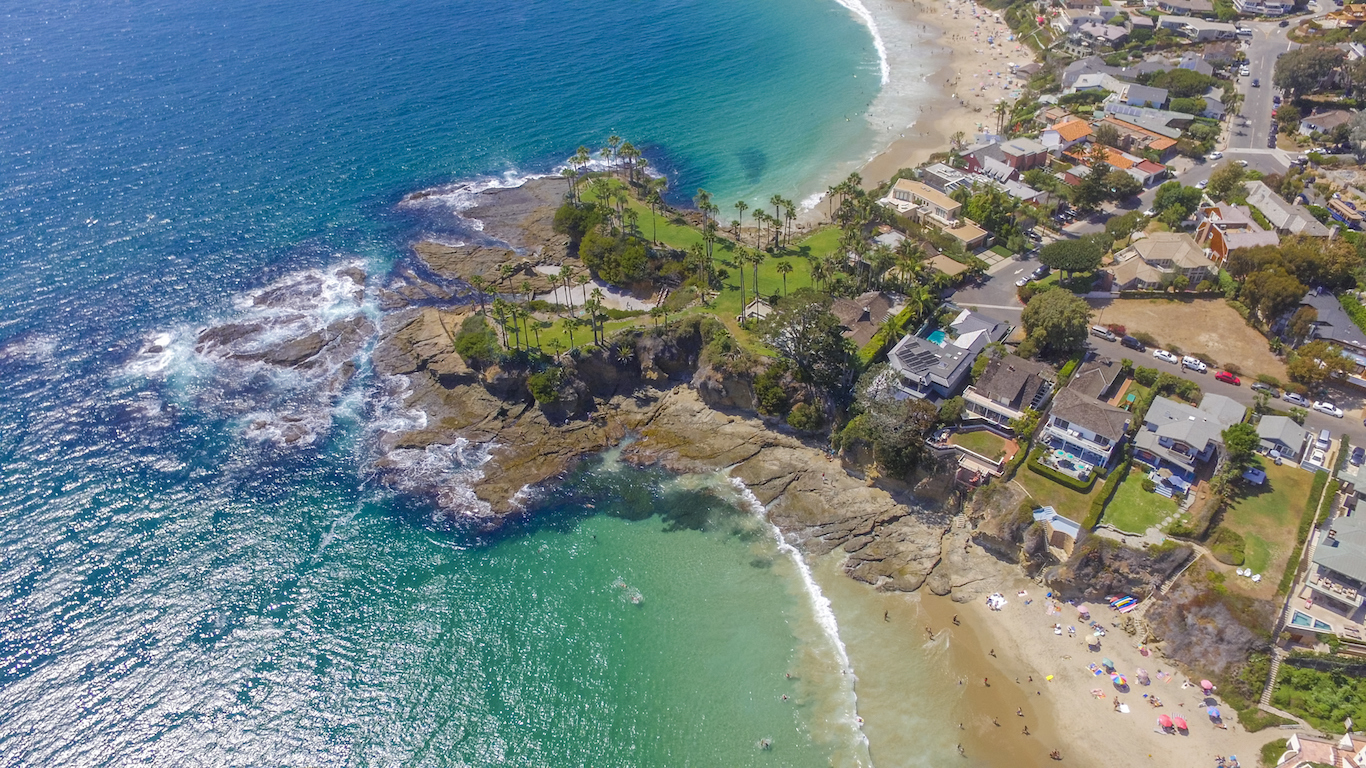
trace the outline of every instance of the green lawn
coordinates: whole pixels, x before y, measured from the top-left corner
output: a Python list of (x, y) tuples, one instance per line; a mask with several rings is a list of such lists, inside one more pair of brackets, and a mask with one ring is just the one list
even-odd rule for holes
[(949, 438), (949, 443), (961, 446), (982, 456), (995, 460), (999, 460), (1005, 457), (1011, 443), (1006, 439), (987, 430), (977, 430), (979, 431), (956, 433)]
[(1145, 475), (1144, 471), (1134, 467), (1126, 479), (1118, 488), (1112, 500), (1106, 507), (1103, 520), (1121, 530), (1143, 535), (1149, 527), (1160, 526), (1163, 520), (1178, 511), (1178, 506), (1174, 499), (1143, 490), (1142, 481)]
[(1051, 506), (1066, 518), (1078, 522), (1084, 520), (1089, 513), (1092, 500), (1098, 495), (1103, 484), (1098, 477), (1092, 485), (1091, 491), (1085, 494), (1074, 491), (1030, 470), (1027, 466), (1022, 466), (1016, 474), (1016, 481), (1028, 492), (1034, 503), (1040, 506)]
[[(1274, 590), (1294, 550), (1298, 525), (1306, 507), (1310, 505), (1308, 498), (1314, 475), (1288, 463), (1277, 466), (1264, 462), (1268, 480), (1262, 487), (1244, 486), (1240, 495), (1224, 514), (1221, 525), (1243, 536), (1245, 541), (1245, 566), (1264, 576), (1260, 588)], [(1235, 580), (1231, 582), (1250, 587), (1252, 582)]]

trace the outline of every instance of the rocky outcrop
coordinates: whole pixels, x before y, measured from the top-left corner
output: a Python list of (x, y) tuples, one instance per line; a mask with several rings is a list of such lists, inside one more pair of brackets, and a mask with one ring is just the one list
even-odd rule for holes
[(1266, 628), (1273, 624), (1275, 608), (1272, 604), (1246, 596), (1211, 590), (1206, 569), (1195, 566), (1184, 575), (1161, 601), (1156, 602), (1145, 617), (1165, 656), (1198, 669), (1221, 674), (1243, 663), (1253, 651), (1265, 651), (1270, 643), (1264, 632), (1260, 634), (1249, 627)]
[(1140, 550), (1124, 546), (1112, 540), (1084, 532), (1068, 560), (1046, 574), (1047, 583), (1066, 597), (1093, 601), (1108, 595), (1129, 593), (1141, 597), (1151, 594), (1156, 587), (1183, 565), (1191, 554), (1189, 546), (1172, 543)]

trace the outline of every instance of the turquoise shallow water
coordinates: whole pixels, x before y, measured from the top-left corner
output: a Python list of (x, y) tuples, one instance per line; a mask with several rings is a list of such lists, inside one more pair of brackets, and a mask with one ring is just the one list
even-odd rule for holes
[[(418, 237), (463, 232), (451, 213), (397, 207), (403, 194), (476, 176), (547, 171), (577, 147), (617, 132), (639, 143), (685, 198), (704, 185), (721, 199), (800, 195), (813, 172), (867, 138), (856, 114), (874, 97), (879, 65), (865, 28), (831, 0), (520, 2), (414, 0), (317, 4), (238, 0), (212, 4), (61, 0), (0, 10), (0, 168), (0, 376), (0, 765), (856, 765), (867, 753), (850, 727), (849, 686), (795, 563), (730, 495), (638, 471), (587, 472), (542, 499), (546, 523), (492, 540), (470, 539), (376, 487), (367, 470), (380, 424), (397, 416), (366, 371), (336, 397), (311, 390), (309, 381), (219, 368), (187, 348), (199, 326), (249, 312), (251, 289), (309, 270), (355, 259), (381, 274)], [(263, 411), (289, 407), (329, 424), (316, 442), (288, 449), (247, 435)], [(137, 352), (163, 332), (178, 342), (171, 359), (147, 364)], [(465, 456), (436, 456), (457, 481)]]

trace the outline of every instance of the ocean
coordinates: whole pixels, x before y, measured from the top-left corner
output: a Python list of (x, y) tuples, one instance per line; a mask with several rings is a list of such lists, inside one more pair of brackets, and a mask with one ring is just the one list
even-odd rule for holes
[[(860, 6), (831, 0), (468, 2), (340, 0), (324, 5), (235, 0), (214, 4), (61, 0), (7, 7), (0, 25), (0, 238), (6, 255), (0, 266), (0, 553), (0, 765), (868, 765), (871, 759), (855, 713), (854, 676), (829, 609), (805, 565), (728, 482), (619, 467), (609, 455), (533, 499), (537, 522), (487, 539), (456, 530), (380, 488), (367, 469), (377, 436), (391, 420), (409, 419), (360, 363), (358, 376), (338, 391), (307, 375), (269, 375), (226, 365), (194, 350), (197, 328), (265, 312), (257, 300), (270, 287), (322, 280), (277, 313), (306, 322), (341, 317), (379, 319), (373, 291), (325, 276), (351, 262), (380, 275), (422, 237), (463, 237), (478, 228), (450, 208), (414, 210), (397, 205), (407, 193), (456, 183), (505, 184), (554, 169), (581, 144), (596, 148), (613, 132), (639, 145), (682, 203), (704, 186), (721, 202), (809, 197), (864, 160), (886, 129), (866, 120), (888, 74)], [(419, 459), (412, 471), (479, 472), (478, 447)], [(305, 441), (282, 443), (280, 414), (308, 427)]]

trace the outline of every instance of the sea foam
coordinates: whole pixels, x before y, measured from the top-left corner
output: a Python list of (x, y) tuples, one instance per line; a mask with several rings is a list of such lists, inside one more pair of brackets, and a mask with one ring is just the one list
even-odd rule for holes
[(879, 57), (880, 79), (881, 85), (886, 86), (890, 80), (890, 67), (886, 47), (881, 36), (877, 23), (872, 13), (858, 0), (834, 0), (840, 5), (851, 11), (869, 30)]

